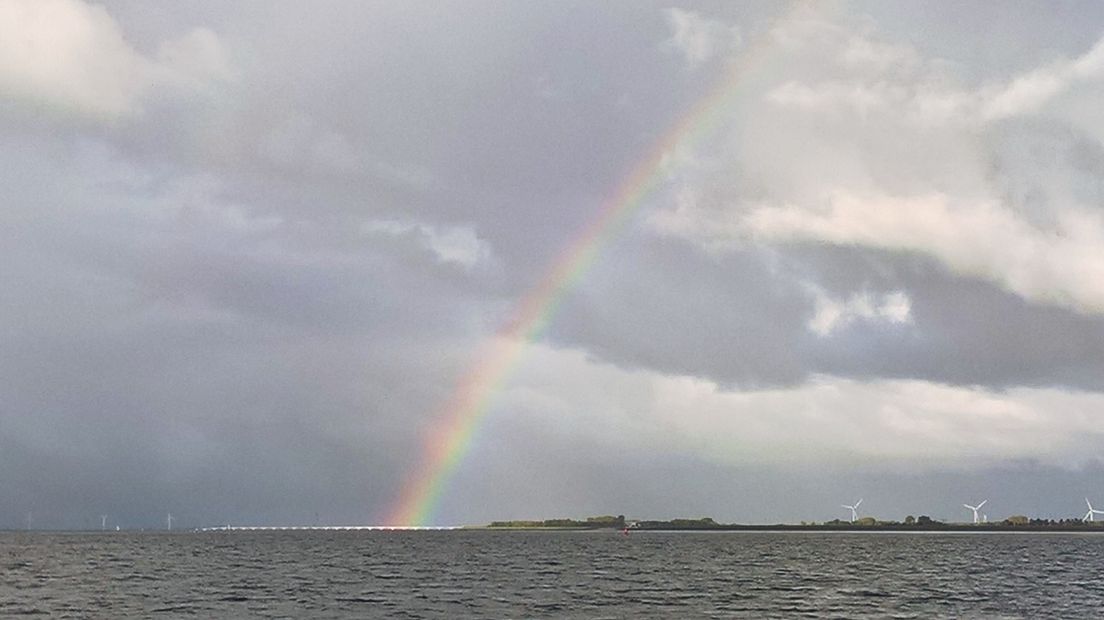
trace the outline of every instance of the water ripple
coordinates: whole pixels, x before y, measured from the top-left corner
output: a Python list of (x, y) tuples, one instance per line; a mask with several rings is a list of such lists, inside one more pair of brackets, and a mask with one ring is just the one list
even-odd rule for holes
[(454, 618), (459, 617), (528, 618), (817, 617), (959, 618), (1095, 617), (1104, 605), (1104, 584), (1095, 578), (1104, 572), (1104, 535), (964, 535), (756, 533), (636, 533), (628, 538), (612, 532), (342, 532), (300, 531), (203, 534), (0, 534), (0, 616), (101, 617), (121, 618), (182, 617)]

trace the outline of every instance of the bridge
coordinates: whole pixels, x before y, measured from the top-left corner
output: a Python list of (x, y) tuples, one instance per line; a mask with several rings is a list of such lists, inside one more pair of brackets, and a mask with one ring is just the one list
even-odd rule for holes
[(462, 526), (406, 526), (384, 525), (349, 525), (327, 526), (228, 526), (223, 526), (196, 528), (197, 532), (255, 531), (445, 531), (462, 529)]

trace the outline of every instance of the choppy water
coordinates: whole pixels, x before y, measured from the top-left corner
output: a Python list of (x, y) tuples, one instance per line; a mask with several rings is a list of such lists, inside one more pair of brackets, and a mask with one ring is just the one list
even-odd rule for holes
[(0, 533), (0, 616), (42, 614), (54, 617), (133, 618), (145, 617), (436, 618), (481, 617), (497, 618), (884, 617), (915, 618), (950, 617), (1099, 617), (1104, 611), (1104, 534), (673, 533), (639, 532), (625, 538), (614, 532), (336, 532), (308, 531), (153, 534), (76, 534)]

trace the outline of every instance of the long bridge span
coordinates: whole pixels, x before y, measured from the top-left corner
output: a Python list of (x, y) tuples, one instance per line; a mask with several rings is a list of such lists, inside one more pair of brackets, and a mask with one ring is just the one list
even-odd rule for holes
[(294, 526), (233, 526), (227, 525), (210, 527), (196, 528), (197, 532), (255, 531), (445, 531), (462, 529), (461, 526), (403, 526), (381, 525)]

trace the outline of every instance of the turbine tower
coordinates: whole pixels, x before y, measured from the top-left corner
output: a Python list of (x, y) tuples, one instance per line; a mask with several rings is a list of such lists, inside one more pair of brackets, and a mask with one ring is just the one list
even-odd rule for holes
[(851, 510), (851, 515), (850, 522), (853, 523), (857, 520), (857, 509), (861, 504), (863, 500), (861, 498), (853, 505), (841, 505), (841, 507)]
[(973, 514), (973, 523), (978, 525), (979, 521), (979, 515), (978, 510), (987, 503), (987, 499), (984, 500), (976, 506), (972, 506), (967, 504), (963, 504), (963, 506), (971, 510)]
[(1088, 498), (1086, 496), (1085, 500), (1088, 507), (1088, 511), (1082, 521), (1095, 522), (1094, 515), (1097, 514), (1104, 514), (1104, 510), (1098, 510), (1093, 508)]
[(170, 532), (171, 531), (172, 527), (173, 518), (170, 512), (167, 515), (167, 528)]
[(107, 530), (106, 529), (106, 525), (107, 515), (100, 515), (101, 517), (101, 531)]

